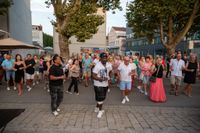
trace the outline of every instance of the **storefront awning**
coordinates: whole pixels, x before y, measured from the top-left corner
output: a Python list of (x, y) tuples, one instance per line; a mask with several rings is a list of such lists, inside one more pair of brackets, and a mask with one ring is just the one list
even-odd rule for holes
[(21, 41), (16, 40), (12, 38), (7, 38), (5, 39), (1, 39), (0, 42), (0, 49), (39, 49), (39, 47), (29, 44), (25, 43)]

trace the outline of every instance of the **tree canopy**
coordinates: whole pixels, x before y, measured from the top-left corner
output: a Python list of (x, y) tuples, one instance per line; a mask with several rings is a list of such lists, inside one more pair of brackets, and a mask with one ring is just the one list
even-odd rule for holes
[(102, 25), (104, 22), (104, 16), (103, 16), (96, 14), (98, 8), (103, 8), (101, 9), (105, 11), (108, 10), (121, 9), (120, 6), (120, 0), (47, 0), (46, 3), (49, 6), (53, 5), (54, 9), (54, 14), (56, 18), (56, 20), (52, 22), (56, 28), (56, 29), (59, 34), (59, 43), (61, 54), (61, 56), (69, 56), (69, 47), (68, 49), (69, 42), (68, 42), (70, 37), (74, 36), (78, 39), (77, 40), (82, 42), (86, 40), (86, 39), (90, 39), (98, 30), (98, 26)]
[(42, 47), (53, 47), (53, 37), (52, 36), (47, 34), (43, 32), (43, 44), (44, 46)]
[(11, 0), (1, 0), (0, 3), (0, 15), (5, 15), (7, 13), (8, 7), (10, 7), (12, 3), (11, 4)]
[(187, 37), (192, 36), (196, 33), (199, 32), (200, 26), (200, 10), (199, 12), (200, 4), (200, 0), (135, 0), (129, 4), (128, 7), (126, 16), (128, 23), (129, 27), (131, 27), (133, 31), (135, 37), (142, 37), (146, 36), (149, 40), (152, 40), (155, 35), (160, 35), (160, 39), (162, 43), (168, 50), (172, 49), (174, 52), (174, 50), (176, 46), (185, 36)]

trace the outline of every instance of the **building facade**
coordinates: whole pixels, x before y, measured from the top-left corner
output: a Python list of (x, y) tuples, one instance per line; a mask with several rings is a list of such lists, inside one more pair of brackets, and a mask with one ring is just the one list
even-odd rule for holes
[[(124, 53), (131, 52), (134, 54), (135, 53), (139, 53), (139, 54), (144, 56), (150, 54), (155, 56), (156, 55), (166, 55), (167, 53), (167, 51), (165, 47), (161, 44), (160, 37), (159, 35), (154, 36), (153, 42), (151, 44), (146, 37), (136, 38), (134, 38), (134, 35), (131, 29), (132, 28), (127, 27), (126, 34), (126, 38), (125, 49)], [(183, 52), (189, 52), (190, 50), (188, 48), (188, 41), (183, 39), (178, 45), (177, 44), (176, 50), (179, 50)]]
[(43, 30), (42, 25), (32, 25), (32, 40), (33, 42), (39, 44), (42, 48), (43, 46)]
[[(4, 16), (0, 16), (0, 38), (3, 38), (10, 37), (23, 42), (30, 44), (32, 44), (32, 23), (30, 5), (30, 0), (12, 0), (12, 4), (13, 3), (10, 8), (9, 6), (8, 13), (8, 14)], [(21, 50), (12, 50), (12, 52), (13, 54), (20, 53), (23, 51)], [(31, 50), (25, 50), (22, 54), (24, 55), (33, 51)]]
[[(78, 42), (76, 38), (74, 36), (70, 38), (70, 42), (71, 42), (69, 46), (70, 55), (75, 54), (81, 53), (79, 52), (84, 49), (92, 50), (105, 49), (106, 47), (106, 12), (104, 12), (101, 8), (97, 10), (97, 14), (100, 15), (104, 17), (104, 22), (103, 24), (99, 26), (98, 31), (96, 34), (94, 34), (92, 38), (87, 40), (84, 41), (86, 42)], [(59, 46), (58, 33), (57, 34), (54, 27), (53, 38), (54, 42), (53, 40), (54, 46), (53, 44), (54, 53), (60, 54)]]
[(112, 27), (108, 35), (108, 45), (110, 48), (113, 47), (116, 49), (117, 47), (118, 49), (117, 51), (115, 50), (115, 52), (120, 53), (121, 53), (121, 52), (123, 49), (123, 45), (125, 44), (126, 36), (126, 28), (122, 27)]

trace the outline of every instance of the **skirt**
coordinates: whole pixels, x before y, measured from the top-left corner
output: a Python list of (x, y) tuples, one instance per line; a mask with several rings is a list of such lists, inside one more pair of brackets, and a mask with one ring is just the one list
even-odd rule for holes
[(154, 102), (165, 102), (166, 101), (166, 97), (165, 90), (163, 84), (163, 79), (161, 78), (156, 78), (156, 82), (154, 83), (152, 82), (150, 86), (150, 90), (149, 97), (150, 95), (150, 100)]

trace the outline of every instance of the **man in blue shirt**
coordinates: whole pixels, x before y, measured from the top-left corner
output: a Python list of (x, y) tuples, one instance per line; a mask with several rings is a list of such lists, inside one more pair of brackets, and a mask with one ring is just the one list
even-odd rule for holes
[(7, 85), (7, 90), (10, 90), (9, 80), (10, 82), (11, 78), (9, 77), (12, 77), (14, 84), (14, 90), (16, 90), (15, 84), (14, 79), (15, 81), (15, 73), (13, 69), (14, 61), (15, 60), (11, 59), (11, 55), (9, 54), (8, 53), (6, 59), (2, 62), (1, 66), (2, 66), (6, 73)]

